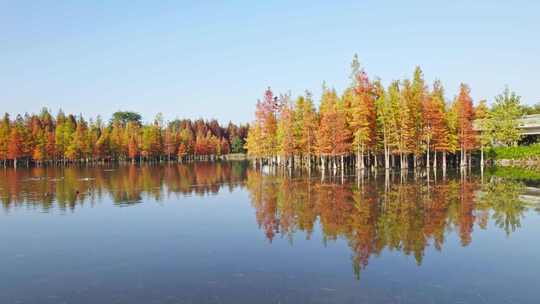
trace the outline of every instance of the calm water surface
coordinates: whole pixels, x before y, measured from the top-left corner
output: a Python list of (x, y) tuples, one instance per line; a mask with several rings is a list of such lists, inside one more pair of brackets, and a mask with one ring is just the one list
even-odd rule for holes
[(338, 179), (300, 176), (289, 177), (255, 171), (242, 162), (233, 163), (107, 168), (44, 168), (0, 170), (0, 303), (540, 303), (540, 193), (537, 185), (507, 180), (493, 175), (460, 177), (384, 175)]

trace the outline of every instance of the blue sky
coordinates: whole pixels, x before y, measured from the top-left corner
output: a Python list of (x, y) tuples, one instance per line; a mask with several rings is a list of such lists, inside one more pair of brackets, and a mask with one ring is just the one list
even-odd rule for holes
[(349, 63), (356, 52), (370, 76), (379, 76), (385, 83), (411, 75), (416, 64), (421, 66), (428, 81), (438, 78), (442, 80), (449, 99), (455, 95), (460, 82), (469, 83), (474, 99), (491, 99), (508, 85), (529, 104), (540, 102), (540, 84), (537, 79), (540, 68), (540, 1), (6, 1), (0, 0), (0, 111), (14, 113), (37, 112), (44, 106), (55, 112), (60, 108), (67, 112), (107, 118), (117, 109), (139, 111), (147, 121), (160, 111), (168, 118), (216, 118), (222, 121), (248, 122), (253, 119), (254, 104), (268, 85), (278, 92), (289, 92), (296, 96), (308, 88), (318, 97), (322, 82), (341, 90), (349, 83)]

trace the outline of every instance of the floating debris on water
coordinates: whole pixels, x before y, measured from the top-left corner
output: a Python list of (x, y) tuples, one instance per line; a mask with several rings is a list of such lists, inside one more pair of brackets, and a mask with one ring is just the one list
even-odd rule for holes
[(95, 180), (95, 178), (85, 177), (87, 178), (80, 178), (79, 181), (88, 181)]

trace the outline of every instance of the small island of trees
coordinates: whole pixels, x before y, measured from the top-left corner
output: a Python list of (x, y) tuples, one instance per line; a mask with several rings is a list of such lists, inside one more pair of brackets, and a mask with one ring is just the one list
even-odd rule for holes
[(450, 102), (446, 98), (442, 83), (437, 80), (430, 86), (426, 85), (421, 67), (416, 67), (412, 79), (397, 80), (384, 87), (380, 79), (370, 80), (355, 54), (351, 66), (351, 83), (342, 94), (323, 84), (321, 101), (317, 110), (312, 95), (308, 91), (293, 102), (290, 94), (275, 96), (271, 89), (267, 89), (262, 100), (257, 101), (256, 118), (250, 127), (246, 147), (256, 166), (297, 167), (339, 170), (383, 167), (387, 169), (417, 167), (447, 168), (448, 164), (459, 167), (471, 167), (473, 153), (480, 152), (482, 165), (484, 162), (484, 146), (513, 146), (522, 138), (518, 128), (518, 120), (524, 113), (533, 114), (540, 106), (525, 107), (520, 104), (520, 97), (508, 89), (496, 97), (491, 110), (484, 99), (474, 105), (468, 84), (461, 84), (456, 96)]

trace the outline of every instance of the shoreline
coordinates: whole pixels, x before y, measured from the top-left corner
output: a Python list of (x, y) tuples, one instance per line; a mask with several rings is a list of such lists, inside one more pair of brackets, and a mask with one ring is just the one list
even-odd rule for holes
[(540, 169), (540, 160), (534, 159), (501, 159), (499, 160), (495, 160), (493, 161), (496, 166), (505, 167), (517, 167), (532, 168), (536, 168)]

